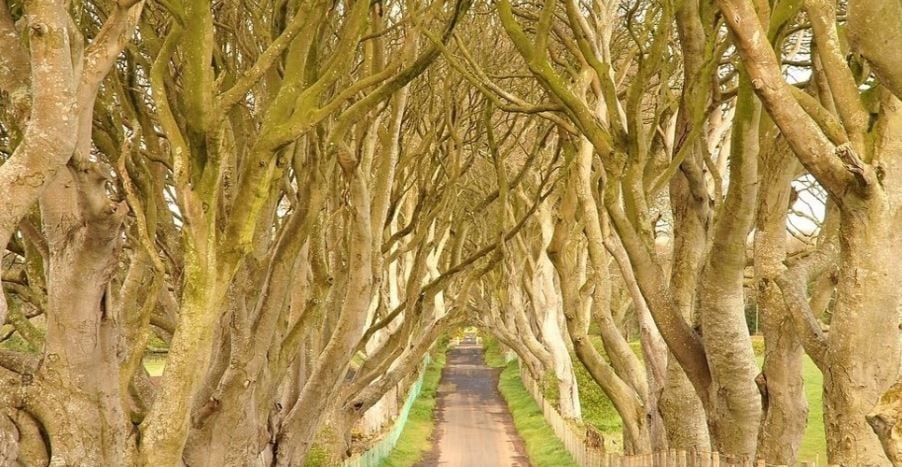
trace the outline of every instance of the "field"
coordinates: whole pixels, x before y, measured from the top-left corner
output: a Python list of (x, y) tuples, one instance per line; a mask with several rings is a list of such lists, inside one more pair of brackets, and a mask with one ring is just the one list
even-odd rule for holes
[(144, 365), (151, 377), (157, 377), (161, 376), (165, 367), (166, 358), (166, 354), (149, 353), (145, 355), (143, 361)]

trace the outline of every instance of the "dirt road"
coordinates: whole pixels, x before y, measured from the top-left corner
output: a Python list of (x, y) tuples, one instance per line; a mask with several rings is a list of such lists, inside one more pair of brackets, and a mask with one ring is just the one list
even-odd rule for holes
[(438, 391), (438, 400), (436, 410), (437, 425), (432, 449), (417, 466), (422, 467), (525, 467), (529, 465), (522, 440), (516, 433), (510, 412), (497, 390), (498, 371), (484, 366), (482, 349), (475, 345), (463, 345), (449, 350), (448, 359)]

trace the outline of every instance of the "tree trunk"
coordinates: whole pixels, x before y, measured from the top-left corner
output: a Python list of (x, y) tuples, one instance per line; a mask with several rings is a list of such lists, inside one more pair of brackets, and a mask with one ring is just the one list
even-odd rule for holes
[(780, 284), (788, 305), (791, 301), (804, 347), (823, 370), (825, 421), (829, 462), (836, 464), (885, 464), (887, 460), (879, 440), (867, 424), (865, 417), (878, 402), (880, 397), (898, 378), (900, 363), (900, 322), (898, 285), (902, 276), (901, 257), (889, 253), (902, 240), (897, 227), (902, 219), (902, 193), (899, 189), (902, 179), (899, 100), (883, 96), (877, 120), (871, 125), (854, 77), (845, 64), (836, 39), (835, 12), (829, 4), (811, 2), (807, 7), (817, 36), (819, 56), (825, 62), (825, 74), (839, 114), (844, 135), (821, 127), (823, 117), (813, 118), (795, 98), (791, 86), (784, 82), (779, 64), (757, 21), (757, 13), (751, 3), (738, 0), (719, 0), (720, 5), (756, 91), (802, 163), (817, 179), (838, 205), (841, 213), (839, 234), (840, 252), (836, 298), (829, 334), (825, 337), (819, 328), (803, 295), (805, 284), (794, 284), (803, 293)]
[[(674, 223), (673, 257), (671, 266), (670, 285), (672, 299), (686, 321), (692, 324), (696, 319), (693, 312), (699, 273), (708, 242), (709, 202), (707, 194), (698, 189), (701, 181), (690, 182), (688, 174), (701, 173), (701, 168), (697, 159), (683, 162), (683, 173), (676, 174), (670, 185), (670, 194)], [(703, 404), (688, 377), (674, 355), (668, 351), (665, 381), (658, 405), (665, 426), (669, 448), (686, 450), (695, 449), (706, 450), (710, 448), (710, 438)]]
[[(28, 28), (28, 51), (21, 47), (26, 41), (21, 37), (4, 0), (0, 5), (0, 39), (4, 57), (0, 61), (0, 90), (13, 93), (14, 105), (22, 107), (14, 110), (16, 117), (29, 119), (22, 140), (9, 158), (0, 167), (0, 191), (4, 192), (0, 210), (0, 248), (5, 249), (19, 224), (58, 172), (62, 171), (75, 150), (78, 132), (77, 124), (79, 112), (76, 95), (78, 84), (77, 67), (82, 62), (72, 48), (83, 44), (71, 44), (70, 18), (63, 2), (33, 2), (25, 6)], [(6, 322), (7, 306), (5, 294), (0, 290), (0, 323)], [(30, 92), (31, 103), (24, 102)], [(30, 79), (31, 90), (27, 85)]]
[(276, 455), (276, 464), (282, 466), (302, 464), (310, 447), (310, 442), (318, 427), (323, 410), (346, 372), (347, 366), (365, 331), (367, 312), (373, 301), (372, 247), (369, 193), (362, 170), (357, 166), (349, 172), (352, 212), (350, 227), (348, 277), (346, 293), (335, 328), (317, 363), (297, 401), (287, 416), (284, 429), (279, 436)]
[(758, 371), (745, 318), (744, 273), (746, 262), (746, 240), (753, 224), (756, 204), (760, 105), (752, 90), (747, 78), (741, 76), (731, 144), (729, 189), (714, 231), (714, 237), (711, 250), (699, 281), (698, 301), (703, 340), (712, 374), (712, 383), (707, 395), (708, 403), (706, 410), (714, 447), (724, 454), (739, 456), (754, 456), (761, 411), (761, 398), (754, 381)]
[(828, 336), (828, 346), (824, 367), (824, 411), (829, 463), (879, 465), (887, 461), (880, 441), (866, 421), (866, 416), (898, 377), (900, 357), (898, 284), (902, 281), (902, 264), (898, 255), (873, 253), (891, 251), (902, 239), (898, 230), (900, 210), (889, 205), (889, 198), (880, 190), (864, 207), (843, 215), (840, 231), (841, 252), (836, 302)]
[[(579, 202), (576, 191), (571, 189), (564, 194), (553, 237), (548, 248), (548, 254), (557, 271), (561, 290), (564, 313), (569, 334), (578, 358), (615, 407), (623, 422), (624, 428), (624, 444), (629, 451), (648, 452), (651, 448), (651, 435), (645, 404), (638, 390), (632, 387), (617, 373), (592, 344), (587, 333), (588, 329), (590, 312), (584, 305), (589, 296), (582, 297), (578, 281), (581, 276), (576, 240), (570, 237), (570, 230), (575, 223), (574, 218)], [(605, 284), (594, 284), (599, 288)]]
[(895, 465), (902, 465), (902, 381), (898, 381), (882, 396), (880, 402), (867, 417), (868, 422), (882, 443), (887, 458)]
[(125, 214), (125, 206), (108, 202), (104, 189), (105, 179), (98, 168), (62, 170), (42, 198), (41, 205), (49, 249), (47, 331), (44, 349), (44, 363), (38, 371), (38, 401), (30, 410), (47, 432), (52, 464), (129, 465), (134, 451), (134, 438), (124, 404), (128, 380), (122, 381), (119, 370), (119, 326), (126, 318), (116, 314), (109, 293), (109, 282), (118, 263), (117, 252), (120, 240), (120, 226)]
[[(761, 318), (765, 349), (763, 370), (756, 380), (762, 395), (763, 416), (759, 433), (757, 457), (771, 464), (794, 465), (807, 422), (808, 406), (805, 396), (802, 376), (803, 352), (801, 342), (795, 332), (790, 314), (774, 281), (782, 272), (786, 255), (787, 213), (791, 203), (791, 183), (798, 164), (788, 149), (780, 145), (768, 145), (768, 150), (761, 152), (761, 181), (755, 237), (754, 256), (755, 277), (757, 286), (757, 305)], [(775, 129), (765, 133), (764, 139), (774, 136)]]
[(639, 327), (639, 339), (642, 347), (647, 385), (646, 410), (650, 425), (653, 452), (667, 449), (667, 433), (660, 410), (659, 403), (666, 381), (668, 352), (666, 345), (656, 326), (643, 296), (635, 279), (630, 261), (620, 241), (615, 236), (609, 236), (605, 241), (605, 246), (617, 262), (623, 280), (632, 300), (632, 304)]
[(147, 465), (173, 465), (179, 462), (190, 427), (190, 416), (195, 394), (210, 365), (215, 328), (231, 277), (229, 273), (217, 269), (217, 265), (208, 263), (207, 258), (189, 248), (185, 258), (186, 266), (182, 296), (179, 324), (173, 337), (161, 388), (156, 396), (155, 403), (148, 416), (142, 423), (141, 451), (142, 461)]
[(564, 418), (581, 419), (581, 409), (578, 388), (573, 371), (573, 365), (566, 339), (564, 320), (559, 291), (554, 280), (554, 267), (547, 254), (547, 247), (551, 239), (554, 227), (549, 206), (544, 203), (539, 207), (537, 218), (541, 234), (538, 250), (530, 253), (535, 259), (533, 275), (530, 291), (533, 308), (537, 315), (543, 342), (547, 347), (554, 363), (554, 369), (558, 384), (560, 412)]

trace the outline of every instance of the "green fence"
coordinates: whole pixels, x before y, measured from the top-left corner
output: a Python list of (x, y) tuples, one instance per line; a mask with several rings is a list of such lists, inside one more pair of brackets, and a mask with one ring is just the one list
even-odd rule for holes
[(425, 371), (431, 360), (430, 355), (426, 354), (420, 368), (419, 375), (415, 382), (411, 386), (404, 404), (401, 409), (390, 431), (380, 439), (373, 444), (367, 451), (360, 453), (344, 461), (343, 467), (378, 467), (384, 459), (387, 458), (396, 445), (408, 419), (411, 407), (421, 392)]

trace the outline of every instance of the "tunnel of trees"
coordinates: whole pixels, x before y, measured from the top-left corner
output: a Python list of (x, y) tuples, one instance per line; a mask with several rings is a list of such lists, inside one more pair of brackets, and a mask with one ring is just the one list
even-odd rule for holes
[[(698, 448), (792, 465), (809, 418), (800, 366), (809, 356), (823, 374), (823, 416), (830, 464), (902, 464), (900, 332), (902, 256), (902, 3), (897, 0), (227, 0), (0, 0), (0, 267), (0, 464), (131, 466), (303, 465), (313, 446), (332, 436), (336, 459), (346, 454), (351, 432), (409, 379), (436, 338), (462, 325), (478, 325), (516, 353), (527, 372), (559, 391), (559, 410), (567, 418), (580, 418), (580, 393), (573, 367), (583, 365), (622, 418), (624, 450), (631, 453)], [(150, 346), (167, 348), (164, 375), (151, 378), (141, 360)], [(760, 371), (752, 346), (754, 333), (763, 334), (764, 362)]]

